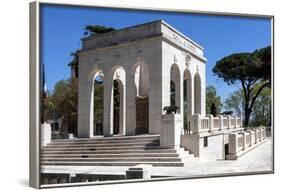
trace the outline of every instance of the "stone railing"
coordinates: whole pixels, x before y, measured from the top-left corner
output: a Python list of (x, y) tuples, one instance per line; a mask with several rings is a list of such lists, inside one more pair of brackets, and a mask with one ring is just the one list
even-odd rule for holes
[(252, 129), (236, 133), (233, 133), (229, 135), (229, 154), (227, 155), (227, 159), (234, 160), (236, 159), (245, 152), (246, 152), (257, 145), (264, 141), (266, 137), (266, 131), (265, 127), (258, 127), (260, 128)]
[(242, 127), (242, 121), (240, 117), (227, 115), (227, 116), (220, 115), (216, 117), (210, 114), (205, 117), (204, 117), (199, 114), (194, 114), (192, 117), (192, 124), (191, 129), (192, 133), (208, 132), (215, 131), (231, 129), (240, 128)]

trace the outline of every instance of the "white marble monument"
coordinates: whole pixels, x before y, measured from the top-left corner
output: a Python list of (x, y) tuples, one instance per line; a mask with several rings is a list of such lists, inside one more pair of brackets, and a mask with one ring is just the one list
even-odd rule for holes
[[(186, 108), (188, 121), (190, 124), (193, 114), (198, 114), (205, 115), (205, 67), (206, 59), (203, 54), (203, 48), (193, 41), (162, 20), (155, 21), (118, 30), (100, 35), (91, 36), (82, 39), (82, 49), (78, 52), (79, 64), (78, 70), (79, 74), (78, 121), (78, 137), (91, 137), (95, 136), (94, 112), (94, 95), (95, 79), (98, 75), (103, 77), (104, 96), (103, 131), (103, 136), (122, 135), (149, 134), (160, 134), (162, 111), (164, 107), (172, 105), (171, 98), (171, 84), (175, 88), (173, 104), (179, 107), (179, 113), (182, 117)], [(120, 102), (119, 119), (114, 119), (114, 108), (113, 87), (114, 81), (118, 83), (120, 93)], [(186, 99), (188, 104), (184, 105), (184, 89), (186, 89)], [(115, 125), (119, 129), (114, 129)], [(118, 121), (118, 125), (114, 124)]]

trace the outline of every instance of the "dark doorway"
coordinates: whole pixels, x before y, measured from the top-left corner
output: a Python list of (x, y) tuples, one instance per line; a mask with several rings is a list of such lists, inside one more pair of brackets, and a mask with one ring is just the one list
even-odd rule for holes
[(149, 132), (148, 119), (149, 119), (148, 114), (148, 104), (149, 100), (148, 97), (136, 97), (136, 129), (135, 133), (138, 134), (147, 134)]
[(120, 121), (120, 85), (118, 81), (116, 80), (114, 80), (114, 88), (113, 97), (114, 101), (113, 108), (114, 106), (113, 111), (113, 118), (114, 116), (113, 125), (113, 134), (119, 134), (120, 130), (119, 131)]
[[(103, 89), (103, 84), (102, 82), (98, 82), (98, 80), (95, 80), (94, 91), (94, 135), (103, 135)], [(97, 79), (99, 77), (98, 75)]]

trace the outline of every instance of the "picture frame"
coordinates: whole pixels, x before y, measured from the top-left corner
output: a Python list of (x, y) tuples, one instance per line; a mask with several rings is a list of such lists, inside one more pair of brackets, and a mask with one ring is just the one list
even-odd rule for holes
[[(76, 186), (103, 184), (109, 184), (135, 182), (167, 180), (188, 179), (199, 178), (225, 176), (261, 174), (268, 174), (274, 172), (273, 148), (274, 142), (274, 114), (273, 110), (274, 106), (274, 83), (273, 78), (274, 72), (274, 36), (273, 32), (274, 22), (274, 16), (270, 15), (259, 15), (232, 13), (216, 12), (209, 12), (185, 10), (166, 10), (150, 8), (124, 7), (108, 6), (101, 6), (93, 4), (89, 5), (83, 4), (52, 3), (44, 1), (38, 1), (30, 3), (30, 148), (30, 186), (37, 188), (53, 187)], [(184, 14), (228, 16), (233, 16), (237, 18), (242, 18), (246, 17), (251, 18), (261, 18), (270, 19), (271, 25), (271, 71), (271, 75), (270, 80), (272, 80), (271, 87), (271, 102), (272, 106), (271, 111), (271, 116), (272, 125), (270, 133), (271, 134), (272, 150), (271, 161), (272, 165), (270, 170), (262, 171), (237, 172), (231, 173), (221, 173), (184, 176), (173, 176), (151, 179), (153, 178), (145, 179), (129, 179), (127, 175), (125, 180), (112, 180), (100, 182), (83, 182), (42, 185), (41, 166), (40, 155), (41, 147), (45, 145), (42, 139), (46, 139), (42, 131), (41, 122), (42, 113), (41, 111), (42, 107), (43, 79), (42, 52), (42, 31), (39, 29), (44, 21), (40, 15), (40, 11), (43, 5), (68, 7), (93, 8), (103, 8), (117, 10), (121, 11), (125, 10), (136, 11), (159, 11), (164, 14), (177, 12)], [(190, 57), (199, 56), (203, 48), (195, 42), (188, 38), (164, 21), (160, 21), (156, 23), (151, 22), (153, 26), (160, 23), (161, 27), (166, 27), (174, 32), (172, 36), (175, 40), (182, 37), (199, 49), (199, 55), (190, 52), (184, 56), (185, 65), (188, 67), (190, 63), (189, 61)], [(166, 136), (161, 140), (161, 134), (159, 138), (162, 147), (161, 141), (165, 143), (169, 147), (171, 143), (175, 146), (175, 142), (165, 142), (165, 138), (168, 139), (167, 136), (173, 132), (170, 131), (165, 133)], [(210, 142), (208, 136), (203, 135), (201, 139), (204, 147), (207, 147)], [(235, 134), (227, 138), (233, 138), (237, 145), (239, 144), (239, 135)], [(257, 129), (260, 131), (255, 131), (254, 134), (258, 134), (266, 136), (265, 129)], [(143, 171), (150, 170), (151, 166), (137, 167), (137, 170)], [(171, 59), (176, 64), (181, 59), (178, 55), (174, 55)], [(87, 129), (82, 129), (80, 135), (82, 137), (92, 138), (92, 136), (85, 136), (85, 132), (88, 133)], [(242, 119), (239, 120), (236, 116), (234, 123), (236, 128), (239, 122), (242, 129)], [(175, 117), (171, 118), (167, 115), (167, 120), (175, 122), (179, 119)], [(245, 135), (252, 139), (252, 131), (247, 134), (240, 134), (246, 139)], [(192, 121), (204, 122), (200, 116), (197, 119), (192, 117)], [(120, 71), (113, 77), (122, 78), (122, 71)], [(204, 112), (204, 104), (203, 104), (193, 110), (198, 109)], [(178, 112), (167, 105), (164, 105), (167, 106), (166, 114), (170, 108), (172, 112)], [(208, 117), (208, 122), (214, 122), (214, 118), (212, 116)], [(225, 122), (223, 117), (218, 117), (218, 121)], [(114, 133), (114, 125), (111, 130), (110, 128), (108, 133)], [(128, 169), (128, 174), (132, 170), (134, 174), (134, 167)], [(232, 118), (228, 117), (228, 123), (232, 123)], [(160, 118), (165, 121), (164, 111), (163, 114)], [(193, 70), (201, 70), (202, 68), (197, 67)], [(128, 136), (124, 128), (124, 135)], [(143, 113), (143, 108), (138, 111)], [(83, 47), (87, 46), (86, 41)], [(194, 128), (186, 130), (195, 130)], [(197, 132), (193, 131), (191, 132), (195, 134)], [(140, 103), (144, 100), (141, 98)], [(180, 131), (183, 135), (185, 132)], [(88, 48), (92, 48), (90, 44)], [(102, 133), (106, 133), (104, 129)], [(209, 125), (208, 130), (211, 129)], [(202, 58), (203, 61), (207, 61)], [(118, 56), (117, 54), (113, 56)], [(196, 98), (196, 93), (194, 95)], [(146, 131), (145, 133), (150, 133)], [(164, 104), (161, 107), (163, 108)], [(107, 135), (111, 136), (112, 134)]]

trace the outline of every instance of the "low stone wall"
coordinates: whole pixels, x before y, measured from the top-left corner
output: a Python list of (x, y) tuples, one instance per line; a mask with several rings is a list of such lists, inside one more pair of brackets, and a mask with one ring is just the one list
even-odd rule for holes
[(266, 131), (265, 127), (260, 127), (258, 128), (257, 128), (239, 132), (237, 133), (233, 133), (229, 135), (229, 153), (226, 157), (226, 159), (231, 160), (235, 160), (239, 157), (258, 145), (264, 142), (266, 137)]

